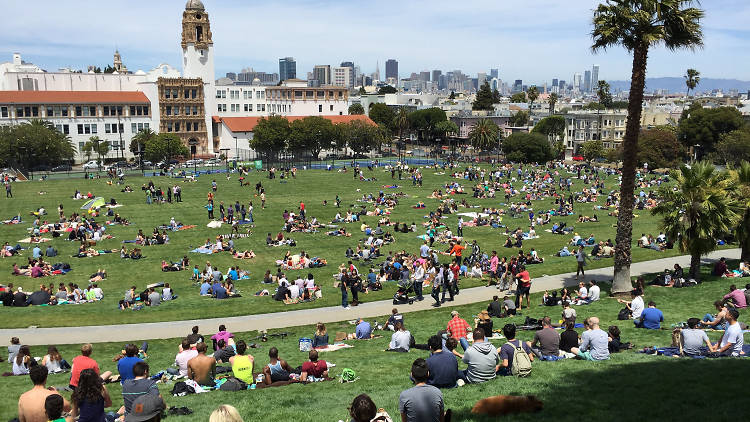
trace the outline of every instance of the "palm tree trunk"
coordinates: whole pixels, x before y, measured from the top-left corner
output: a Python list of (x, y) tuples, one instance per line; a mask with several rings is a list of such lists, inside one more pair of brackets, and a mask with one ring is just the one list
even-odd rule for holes
[(691, 257), (689, 274), (690, 278), (696, 280), (700, 280), (700, 260), (701, 254), (692, 254)]
[(628, 116), (625, 136), (623, 140), (623, 161), (622, 180), (620, 190), (620, 204), (619, 208), (614, 261), (614, 279), (612, 289), (612, 293), (621, 293), (629, 291), (632, 287), (630, 277), (631, 251), (635, 176), (638, 159), (638, 139), (639, 133), (648, 54), (648, 46), (642, 45), (634, 49), (633, 57), (632, 80), (629, 97)]
[(739, 241), (741, 248), (741, 261), (750, 261), (750, 232), (750, 213), (750, 209), (746, 209), (743, 220), (740, 223), (744, 225), (745, 229), (742, 233), (742, 236)]

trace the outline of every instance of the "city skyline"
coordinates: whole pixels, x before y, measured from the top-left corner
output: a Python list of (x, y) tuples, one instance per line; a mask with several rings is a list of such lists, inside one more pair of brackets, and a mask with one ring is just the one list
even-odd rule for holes
[[(595, 55), (589, 52), (592, 10), (600, 1), (586, 0), (573, 5), (547, 0), (538, 0), (534, 6), (477, 3), (476, 7), (462, 8), (462, 15), (455, 17), (447, 2), (431, 2), (429, 9), (418, 3), (377, 2), (371, 10), (353, 8), (341, 2), (298, 0), (249, 6), (237, 0), (224, 1), (204, 0), (207, 11), (211, 16), (216, 53), (216, 77), (251, 66), (255, 71), (278, 72), (278, 60), (291, 55), (297, 62), (297, 75), (303, 77), (316, 66), (351, 61), (366, 74), (373, 73), (378, 62), (383, 74), (386, 60), (392, 58), (399, 62), (399, 77), (408, 77), (412, 72), (460, 69), (471, 76), (500, 67), (499, 77), (505, 81), (520, 79), (529, 84), (541, 84), (555, 78), (568, 80), (597, 63), (601, 66), (600, 80), (626, 80), (630, 77), (631, 57), (620, 47)], [(0, 30), (0, 62), (10, 61), (13, 52), (20, 52), (25, 60), (51, 71), (63, 67), (86, 70), (87, 65), (103, 66), (110, 63), (115, 49), (119, 49), (124, 63), (130, 71), (150, 69), (164, 62), (178, 67), (181, 59), (179, 45), (181, 11), (185, 0), (157, 2), (100, 3), (86, 9), (86, 25), (82, 25), (80, 9), (58, 2), (40, 0), (34, 5), (44, 13), (29, 14), (25, 2), (10, 0), (3, 5), (8, 16), (21, 16), (25, 19), (10, 19)], [(736, 0), (726, 0), (720, 5), (705, 3), (706, 17), (704, 21), (705, 49), (695, 51), (666, 52), (663, 48), (652, 50), (649, 59), (649, 77), (680, 76), (690, 67), (698, 69), (704, 77), (750, 80), (750, 56), (738, 54), (750, 38), (744, 23), (750, 16), (750, 4)], [(508, 54), (500, 45), (516, 46), (509, 51), (529, 51), (529, 54)], [(338, 16), (337, 25), (318, 25), (332, 16)], [(289, 30), (281, 30), (274, 16), (282, 16)], [(508, 16), (524, 16), (528, 19), (507, 19)], [(112, 24), (110, 16), (118, 16), (117, 24)], [(411, 16), (407, 20), (390, 16)]]

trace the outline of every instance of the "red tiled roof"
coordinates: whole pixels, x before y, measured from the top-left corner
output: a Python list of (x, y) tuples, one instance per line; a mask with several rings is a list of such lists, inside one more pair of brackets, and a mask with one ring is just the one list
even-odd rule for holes
[[(214, 122), (222, 122), (233, 132), (252, 132), (261, 117), (223, 117), (213, 116)], [(331, 121), (334, 124), (345, 123), (349, 123), (353, 121), (361, 121), (367, 124), (376, 125), (367, 115), (324, 115), (323, 116), (319, 116)], [(285, 118), (291, 122), (311, 116), (280, 116)]]
[(143, 92), (137, 91), (0, 91), (0, 103), (5, 104), (15, 103), (18, 104), (150, 104), (150, 102)]

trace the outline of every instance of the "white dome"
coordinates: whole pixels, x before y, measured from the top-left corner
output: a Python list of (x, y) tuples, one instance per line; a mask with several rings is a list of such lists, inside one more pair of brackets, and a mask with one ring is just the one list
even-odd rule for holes
[(260, 79), (256, 77), (256, 78), (253, 79), (252, 84), (255, 85), (260, 85), (261, 83)]
[(185, 7), (186, 9), (199, 10), (205, 10), (205, 8), (201, 0), (188, 0)]

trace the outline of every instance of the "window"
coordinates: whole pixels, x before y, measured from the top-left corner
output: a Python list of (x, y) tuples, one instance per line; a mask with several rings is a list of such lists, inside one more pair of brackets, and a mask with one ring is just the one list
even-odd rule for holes
[(172, 114), (172, 106), (166, 106), (165, 113), (168, 116)]
[(168, 122), (167, 125), (167, 132), (172, 132), (173, 130), (173, 124), (170, 122)]
[(16, 110), (16, 117), (38, 117), (39, 115), (39, 107), (37, 106), (27, 106), (23, 107), (17, 107)]
[(186, 99), (190, 98), (189, 94), (189, 90), (187, 89), (185, 89), (184, 92), (184, 98)]
[(226, 98), (226, 91), (224, 90), (217, 90), (216, 93), (216, 98)]
[(266, 105), (264, 104), (259, 104), (258, 107), (258, 111), (262, 111), (265, 112), (266, 110)]
[(244, 110), (245, 112), (249, 112), (252, 111), (252, 104), (244, 104)]
[(172, 97), (175, 99), (179, 98), (178, 97), (178, 91), (176, 88), (172, 90)]
[(179, 124), (178, 122), (174, 124), (174, 130), (175, 132), (179, 132), (180, 130), (180, 122)]
[(4, 107), (0, 107), (0, 117), (6, 118), (10, 116), (9, 115), (8, 107), (2, 106)]
[(218, 104), (218, 111), (221, 112), (226, 112), (227, 110), (227, 105), (225, 104)]
[(318, 112), (321, 113), (322, 113), (322, 107), (323, 107), (322, 105), (318, 105)]
[(328, 106), (330, 107), (330, 111), (333, 111), (334, 106), (332, 105)]
[[(46, 117), (67, 117), (68, 113), (68, 109), (67, 106), (47, 106), (46, 109)], [(6, 117), (8, 116), (3, 116)]]
[(197, 89), (192, 89), (191, 92), (191, 98), (195, 99), (196, 97), (197, 99)]
[(118, 131), (118, 124), (114, 123), (110, 124), (109, 123), (105, 123), (105, 133), (110, 134), (108, 133), (123, 133), (124, 131), (124, 124), (119, 124), (119, 132)]
[(294, 97), (297, 98), (302, 98), (303, 94), (303, 92), (301, 91), (294, 91)]
[(79, 146), (78, 151), (81, 152), (83, 151), (84, 145), (86, 143), (82, 142), (79, 142)]

